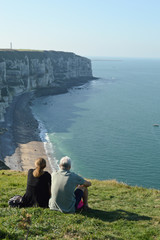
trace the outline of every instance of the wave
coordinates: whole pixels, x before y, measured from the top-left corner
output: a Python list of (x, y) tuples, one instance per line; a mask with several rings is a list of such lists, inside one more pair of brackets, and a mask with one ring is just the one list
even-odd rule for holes
[(44, 125), (43, 123), (33, 111), (32, 107), (31, 110), (32, 108), (32, 113), (35, 119), (37, 120), (38, 124), (38, 128), (40, 132), (39, 134), (40, 138), (42, 141), (43, 142), (45, 151), (48, 158), (48, 160), (52, 169), (52, 171), (57, 171), (58, 169), (58, 161), (54, 156), (54, 151), (53, 146), (50, 140), (48, 135), (47, 130)]

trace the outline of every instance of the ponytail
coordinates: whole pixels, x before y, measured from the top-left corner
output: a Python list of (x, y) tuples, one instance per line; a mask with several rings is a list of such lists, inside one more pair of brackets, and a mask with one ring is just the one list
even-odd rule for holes
[(35, 162), (36, 169), (33, 171), (33, 176), (35, 177), (39, 177), (43, 174), (43, 170), (46, 166), (46, 160), (42, 158), (38, 158)]

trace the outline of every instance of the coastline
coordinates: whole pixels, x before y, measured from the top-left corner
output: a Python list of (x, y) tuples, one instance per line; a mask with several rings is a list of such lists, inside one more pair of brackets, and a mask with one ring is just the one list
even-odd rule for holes
[[(7, 109), (5, 116), (5, 121), (0, 123), (0, 129), (6, 129), (0, 136), (0, 160), (8, 167), (12, 170), (24, 171), (28, 171), (30, 168), (34, 168), (34, 163), (37, 158), (42, 157), (46, 159), (47, 165), (45, 170), (51, 173), (56, 168), (50, 164), (50, 156), (47, 156), (46, 145), (47, 141), (41, 138), (41, 131), (39, 127), (39, 121), (33, 113), (31, 108), (32, 100), (38, 97), (45, 96), (60, 94), (66, 93), (71, 88), (76, 86), (80, 86), (91, 80), (98, 79), (93, 77), (88, 79), (81, 79), (77, 82), (72, 81), (67, 83), (62, 83), (58, 86), (51, 88), (42, 88), (35, 91), (23, 93), (21, 95), (14, 97), (12, 101)], [(0, 164), (0, 169), (4, 169), (3, 165)]]
[(30, 107), (31, 102), (34, 96), (33, 92), (29, 93), (25, 93), (21, 95), (14, 98), (7, 111), (5, 118), (5, 122), (1, 123), (0, 122), (0, 126), (7, 129), (4, 133), (0, 135), (0, 157), (3, 161), (10, 169), (14, 170), (23, 171), (27, 171), (31, 168), (34, 168), (34, 163), (37, 158), (41, 157), (45, 158), (47, 162), (47, 166), (45, 170), (51, 173), (52, 171), (49, 161), (44, 148), (44, 144), (40, 137), (39, 123), (35, 118)]
[(48, 136), (48, 133), (44, 125), (38, 117), (34, 112), (31, 106), (32, 113), (35, 119), (37, 120), (38, 124), (39, 134), (40, 138), (43, 143), (43, 146), (48, 159), (49, 164), (52, 170), (52, 171), (56, 171), (58, 170), (58, 166), (57, 161), (54, 156), (54, 153), (53, 148)]

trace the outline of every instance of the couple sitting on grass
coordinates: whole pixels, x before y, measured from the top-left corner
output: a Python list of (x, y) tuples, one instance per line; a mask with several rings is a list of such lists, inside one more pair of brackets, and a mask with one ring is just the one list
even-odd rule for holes
[(87, 181), (75, 173), (70, 171), (71, 165), (71, 159), (65, 155), (60, 161), (59, 165), (60, 169), (57, 171), (52, 173), (52, 177), (47, 171), (43, 171), (46, 166), (46, 161), (42, 158), (37, 159), (35, 163), (36, 169), (31, 169), (28, 171), (27, 188), (25, 195), (22, 198), (22, 207), (30, 207), (36, 205), (40, 207), (48, 207), (52, 210), (60, 211), (66, 213), (73, 213), (77, 210), (83, 207), (84, 210), (88, 210), (88, 191), (87, 187), (91, 186), (91, 182)]

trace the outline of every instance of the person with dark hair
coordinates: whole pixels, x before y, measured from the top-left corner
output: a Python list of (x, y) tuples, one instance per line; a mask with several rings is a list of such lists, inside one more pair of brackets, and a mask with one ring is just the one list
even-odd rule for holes
[(50, 194), (51, 182), (51, 175), (47, 171), (43, 171), (46, 166), (46, 160), (42, 158), (38, 158), (35, 162), (35, 169), (30, 169), (28, 172), (27, 187), (26, 192), (22, 198), (22, 202), (20, 207), (28, 207), (37, 206), (45, 208), (48, 207), (48, 203), (51, 193)]
[(79, 205), (81, 201), (82, 198), (83, 200), (83, 207), (86, 211), (88, 208), (88, 187), (91, 186), (91, 182), (84, 179), (80, 176), (75, 173), (70, 171), (71, 165), (71, 160), (69, 157), (65, 156), (60, 161), (60, 170), (52, 173), (52, 174), (51, 197), (49, 201), (49, 207), (51, 210), (55, 210), (60, 211), (66, 213), (73, 213), (77, 210)]

